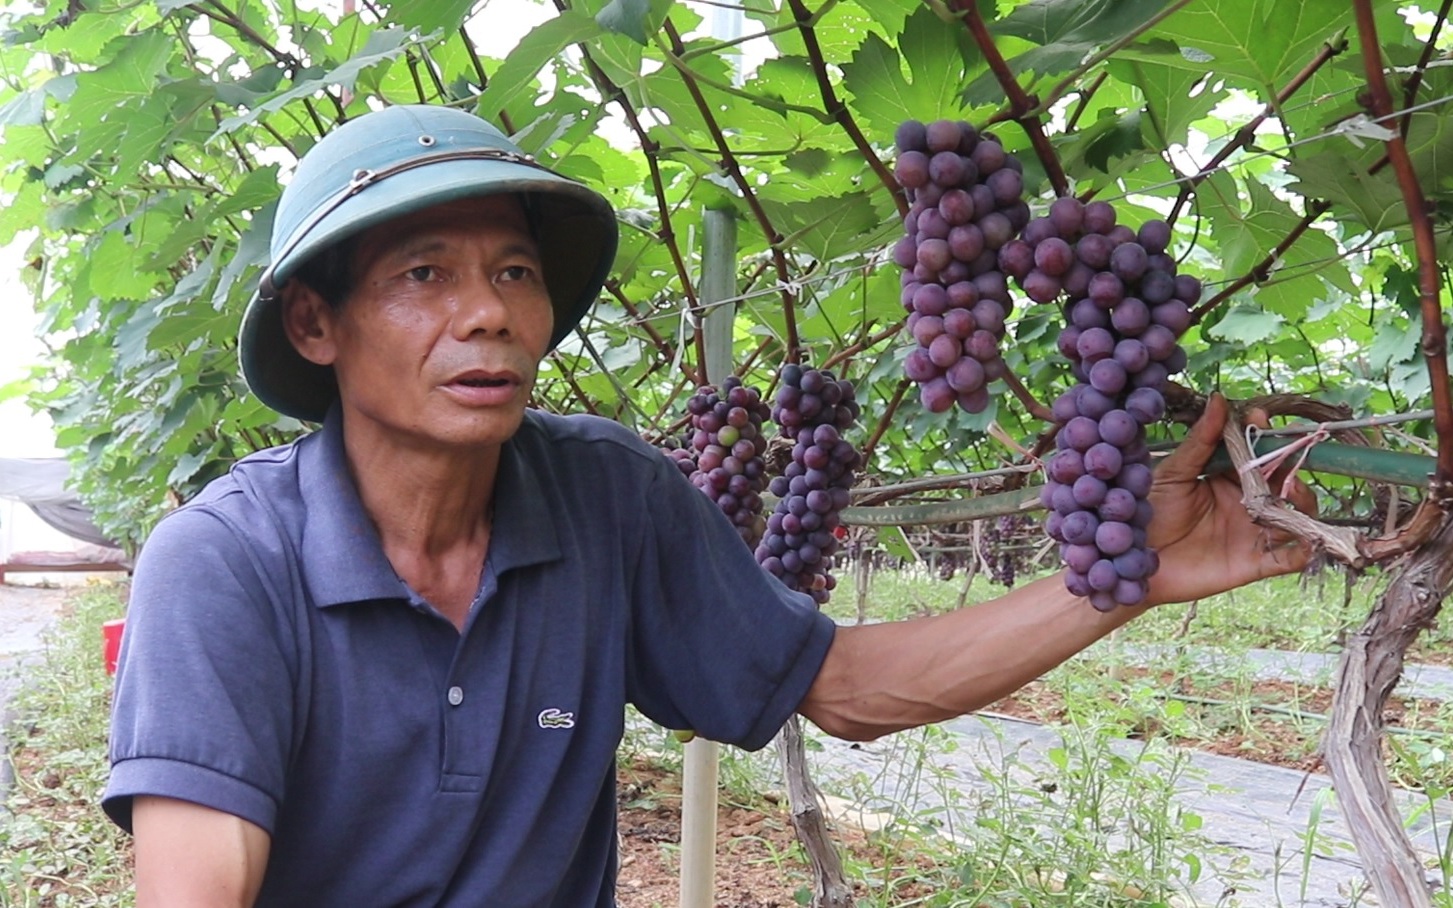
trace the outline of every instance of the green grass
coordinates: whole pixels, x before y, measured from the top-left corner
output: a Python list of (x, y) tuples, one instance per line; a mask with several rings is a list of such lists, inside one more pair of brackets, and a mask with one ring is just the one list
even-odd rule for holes
[(87, 587), (69, 600), (73, 611), (60, 621), (41, 662), (27, 672), (27, 684), (14, 703), (16, 718), (10, 729), (10, 759), (17, 769), (15, 784), (4, 804), (7, 815), (0, 824), (0, 906), (63, 908), (70, 906), (132, 906), (127, 837), (104, 816), (99, 804), (107, 773), (106, 745), (111, 683), (101, 664), (101, 622), (121, 616), (123, 609), (117, 586)]

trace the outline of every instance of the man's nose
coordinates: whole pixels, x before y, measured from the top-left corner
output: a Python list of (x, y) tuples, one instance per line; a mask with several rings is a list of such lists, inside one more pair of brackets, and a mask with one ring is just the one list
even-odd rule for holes
[(463, 341), (478, 333), (506, 336), (510, 333), (510, 309), (498, 286), (484, 274), (472, 274), (457, 283), (452, 316), (452, 329), (456, 338)]

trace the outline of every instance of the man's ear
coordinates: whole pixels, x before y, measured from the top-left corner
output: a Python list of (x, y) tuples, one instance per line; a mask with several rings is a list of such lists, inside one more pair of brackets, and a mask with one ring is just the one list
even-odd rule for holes
[(287, 282), (281, 292), (282, 316), (284, 329), (290, 341), (302, 357), (318, 365), (331, 365), (336, 355), (336, 347), (333, 336), (336, 321), (333, 307), (309, 286), (295, 279)]

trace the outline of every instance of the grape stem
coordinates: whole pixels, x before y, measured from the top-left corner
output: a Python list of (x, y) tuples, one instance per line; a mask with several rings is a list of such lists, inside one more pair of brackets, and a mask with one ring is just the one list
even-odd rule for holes
[(831, 82), (826, 62), (816, 35), (814, 26), (819, 15), (810, 12), (801, 0), (787, 0), (803, 39), (806, 52), (817, 82), (825, 111), (845, 132), (893, 199), (901, 217), (907, 216), (909, 205), (903, 189), (872, 148), (847, 107), (837, 96)]
[[(1432, 496), (1446, 506), (1453, 505), (1453, 395), (1450, 391), (1446, 347), (1446, 331), (1442, 318), (1437, 248), (1428, 206), (1401, 132), (1396, 131), (1385, 140), (1387, 154), (1396, 174), (1410, 221), (1419, 268), (1419, 293), (1423, 330), (1420, 347), (1425, 359), (1430, 377), (1435, 431), (1438, 440), (1437, 469), (1431, 488)], [(1371, 0), (1354, 0), (1359, 37), (1361, 42), (1373, 116), (1383, 118), (1393, 115), (1392, 101), (1385, 76)]]
[(1245, 274), (1225, 287), (1215, 295), (1192, 310), (1192, 324), (1196, 324), (1207, 314), (1248, 285), (1265, 281), (1270, 275), (1272, 268), (1301, 237), (1331, 206), (1329, 202), (1319, 201), (1310, 205), (1302, 220), (1272, 251)]
[(979, 11), (975, 0), (952, 0), (952, 9), (961, 14), (965, 24), (1011, 104), (1011, 117), (1025, 130), (1057, 196), (1069, 195), (1069, 183), (1060, 161), (1047, 137), (1039, 117), (1031, 113), (1040, 106), (1029, 96), (1018, 82), (996, 45)]
[(1173, 226), (1197, 186), (1213, 173), (1219, 170), (1222, 164), (1237, 151), (1249, 146), (1255, 139), (1256, 131), (1264, 121), (1275, 113), (1326, 63), (1347, 49), (1349, 43), (1345, 38), (1335, 43), (1324, 43), (1320, 51), (1272, 100), (1267, 102), (1259, 113), (1239, 129), (1232, 138), (1194, 175), (1186, 179), (1180, 186), (1176, 199), (1165, 221)]
[(1051, 409), (1036, 399), (1030, 391), (1023, 385), (1015, 374), (1006, 368), (1003, 379), (1016, 398), (1024, 405), (1031, 415), (1040, 420), (1052, 423), (1055, 421)]
[(686, 50), (680, 34), (668, 17), (662, 26), (670, 42), (670, 47), (661, 47), (663, 54), (681, 76), (721, 156), (717, 163), (724, 169), (739, 189), (770, 248), (782, 298), (785, 329), (786, 362), (798, 363), (802, 357), (796, 323), (794, 285), (782, 245), (784, 237), (773, 225), (750, 183), (745, 177), (727, 142), (710, 104), (703, 95), (695, 73), (679, 56)]

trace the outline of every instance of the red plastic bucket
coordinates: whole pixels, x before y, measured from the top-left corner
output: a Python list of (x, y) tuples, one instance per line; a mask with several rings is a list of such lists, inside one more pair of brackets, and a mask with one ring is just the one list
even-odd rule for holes
[(103, 623), (103, 652), (105, 668), (108, 675), (114, 675), (116, 671), (124, 627), (125, 619), (116, 619)]

